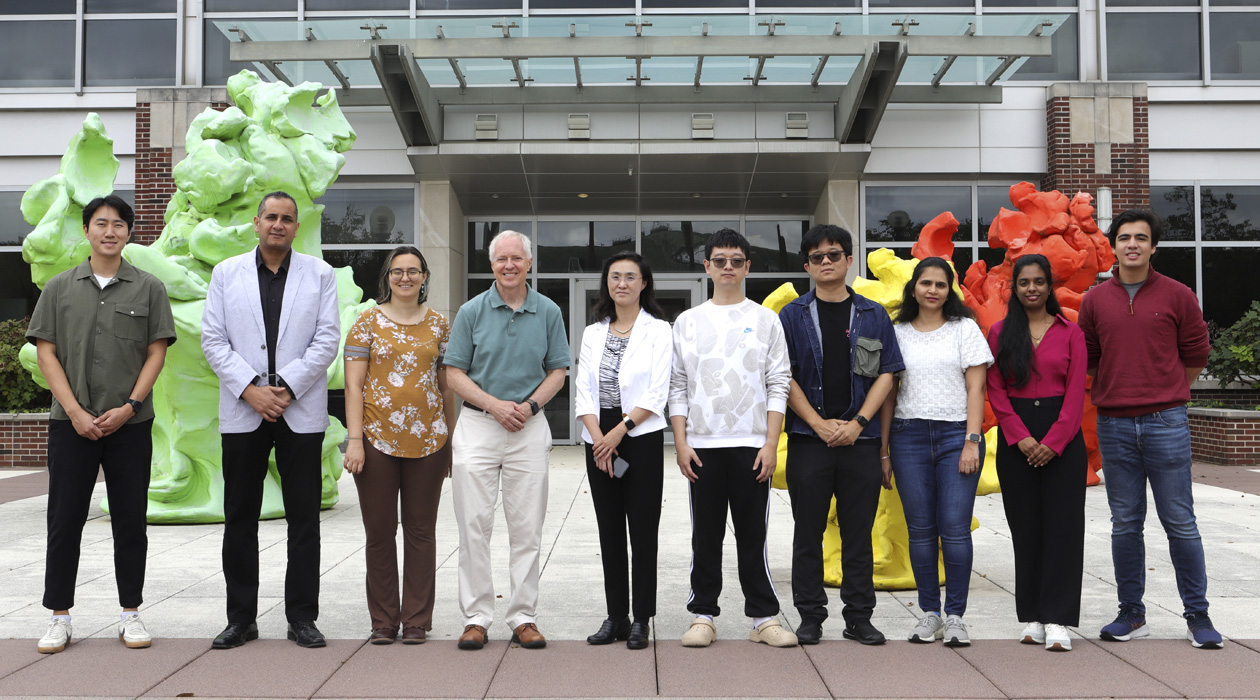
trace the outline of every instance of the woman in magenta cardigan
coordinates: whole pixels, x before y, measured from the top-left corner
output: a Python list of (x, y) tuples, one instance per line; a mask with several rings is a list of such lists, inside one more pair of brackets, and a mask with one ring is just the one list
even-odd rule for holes
[(1079, 625), (1083, 567), (1084, 515), (1087, 455), (1081, 431), (1086, 380), (1087, 358), (1084, 335), (1079, 326), (1065, 318), (1054, 295), (1051, 264), (1043, 255), (1031, 254), (1019, 258), (1014, 264), (1007, 318), (992, 325), (988, 340), (996, 361), (988, 370), (988, 397), (999, 424), (996, 461), (1015, 557), (1017, 616), (1026, 624), (1020, 639), (1026, 644), (1044, 644), (1047, 650), (1068, 651), (1072, 646), (1067, 627)]

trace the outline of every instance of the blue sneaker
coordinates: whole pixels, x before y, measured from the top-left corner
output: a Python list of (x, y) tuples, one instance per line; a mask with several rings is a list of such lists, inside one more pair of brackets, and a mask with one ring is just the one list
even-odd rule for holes
[(1207, 613), (1189, 613), (1184, 616), (1188, 625), (1187, 638), (1195, 648), (1218, 649), (1222, 648), (1222, 638), (1220, 634), (1214, 627)]
[(1100, 638), (1109, 641), (1118, 641), (1122, 642), (1137, 638), (1149, 636), (1150, 632), (1143, 613), (1132, 607), (1122, 606), (1116, 620), (1102, 628), (1100, 632)]

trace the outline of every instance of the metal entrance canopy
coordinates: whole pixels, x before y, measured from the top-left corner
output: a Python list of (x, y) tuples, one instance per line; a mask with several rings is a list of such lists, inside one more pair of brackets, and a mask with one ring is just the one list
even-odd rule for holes
[(835, 104), (835, 138), (842, 144), (869, 144), (888, 103), (1000, 103), (1000, 78), (1018, 69), (1029, 56), (1051, 56), (1051, 37), (1068, 15), (837, 14), (683, 16), (665, 15), (342, 19), (274, 22), (218, 20), (213, 24), (231, 40), (230, 60), (252, 62), (276, 78), (290, 84), (310, 80), (341, 87), (340, 101), (347, 105), (390, 104), (409, 147), (437, 146), (442, 138), (442, 105), (464, 105), (635, 103), (723, 103), (814, 102)]

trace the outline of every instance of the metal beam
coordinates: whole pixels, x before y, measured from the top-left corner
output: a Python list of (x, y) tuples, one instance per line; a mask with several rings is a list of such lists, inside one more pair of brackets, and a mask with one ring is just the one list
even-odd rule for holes
[[(944, 76), (958, 58), (957, 54), (946, 57), (941, 67), (936, 72), (931, 80), (931, 84), (934, 88), (939, 86)], [(973, 22), (968, 24), (968, 29), (964, 32), (964, 36), (974, 36), (976, 31), (976, 24)]]
[[(278, 66), (279, 61), (271, 60), (259, 60), (255, 62), (262, 64), (265, 67), (280, 81), (292, 87), (294, 83)], [(248, 43), (252, 43), (252, 39), (245, 30), (235, 26), (228, 30), (238, 34), (239, 41), (239, 45), (244, 45)]]
[[(345, 91), (351, 90), (351, 85), (347, 77), (340, 69), (337, 65), (336, 61), (326, 60), (324, 63), (328, 69), (334, 76)], [(307, 41), (316, 41), (312, 27), (307, 27), (305, 34)]]
[[(985, 80), (985, 85), (991, 85), (997, 81), (1002, 75), (1008, 69), (1025, 54), (1020, 54), (1012, 53), (1011, 55), (1003, 56), (1003, 60), (999, 65)], [(1030, 33), (1029, 38), (1040, 38), (1045, 27), (1052, 26), (1051, 22), (1046, 21), (1034, 27)]]
[[(1047, 36), (930, 36), (796, 35), (791, 36), (710, 36), (574, 37), (564, 41), (551, 37), (513, 37), (511, 41), (483, 38), (466, 38), (383, 40), (388, 43), (406, 45), (417, 59), (499, 58), (505, 60), (531, 58), (603, 58), (701, 56), (864, 56), (872, 42), (903, 42), (908, 56), (1048, 56), (1052, 54), (1051, 38)], [(230, 61), (370, 60), (373, 40), (329, 40), (316, 43), (301, 41), (267, 41), (233, 42), (230, 46)]]
[[(525, 91), (493, 88), (471, 88), (462, 94), (456, 87), (429, 88), (434, 100), (440, 105), (543, 105), (560, 103), (567, 104), (755, 104), (799, 102), (835, 105), (844, 93), (844, 87), (822, 85), (817, 93), (810, 93), (804, 100), (799, 86), (764, 85), (754, 90), (749, 85), (705, 86), (699, 95), (690, 86), (648, 86), (640, 87), (587, 86), (580, 92), (572, 87), (550, 86), (531, 87)], [(890, 104), (920, 103), (931, 104), (1001, 104), (1004, 89), (1000, 86), (966, 85), (944, 85), (935, 89), (928, 85), (901, 85), (894, 88), (889, 100)], [(383, 89), (378, 87), (359, 87), (338, 94), (338, 102), (343, 106), (384, 106), (390, 104)]]
[(875, 43), (859, 64), (845, 89), (845, 93), (836, 106), (836, 139), (843, 143), (870, 143), (895, 88), (898, 77), (908, 57), (905, 43), (895, 41), (881, 41)]
[(439, 144), (441, 135), (441, 109), (431, 89), (404, 46), (384, 44), (375, 44), (373, 52), (372, 61), (387, 101), (397, 121), (407, 146), (430, 146)]

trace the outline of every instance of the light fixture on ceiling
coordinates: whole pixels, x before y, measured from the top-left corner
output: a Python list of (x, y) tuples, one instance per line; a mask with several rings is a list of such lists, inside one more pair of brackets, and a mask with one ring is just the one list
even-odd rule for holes
[(781, 193), (781, 198), (787, 198), (788, 196), (788, 194), (784, 192), (785, 193)]
[(692, 193), (691, 197), (694, 198), (700, 198), (702, 194), (698, 193)]
[(501, 196), (497, 193), (492, 193), (491, 196), (492, 199), (497, 199)]
[(577, 196), (578, 198), (585, 199), (589, 197), (589, 193), (578, 193)]

